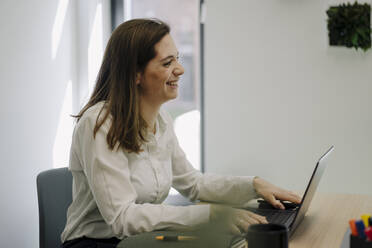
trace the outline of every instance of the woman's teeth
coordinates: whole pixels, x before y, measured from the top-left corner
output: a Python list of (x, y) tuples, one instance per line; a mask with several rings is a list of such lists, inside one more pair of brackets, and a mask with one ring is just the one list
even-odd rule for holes
[(178, 86), (178, 83), (176, 82), (168, 82), (165, 84), (172, 86)]

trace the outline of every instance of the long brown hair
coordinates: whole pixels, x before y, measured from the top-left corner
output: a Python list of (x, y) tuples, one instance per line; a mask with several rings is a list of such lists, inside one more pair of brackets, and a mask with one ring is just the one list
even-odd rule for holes
[[(134, 19), (125, 22), (120, 25), (114, 30), (108, 43), (105, 51), (102, 64), (100, 68), (94, 90), (88, 102), (75, 117), (79, 120), (87, 109), (101, 101), (105, 101), (105, 105), (98, 114), (93, 134), (95, 135), (111, 113), (112, 118), (112, 122), (106, 138), (109, 147), (112, 151), (117, 144), (126, 151), (139, 153), (141, 150), (141, 145), (145, 140), (147, 124), (141, 116), (139, 108), (139, 91), (136, 82), (137, 73), (143, 73), (149, 61), (157, 55), (154, 47), (164, 36), (170, 32), (169, 26), (165, 23), (157, 19)], [(99, 118), (104, 107), (107, 110), (101, 119)]]

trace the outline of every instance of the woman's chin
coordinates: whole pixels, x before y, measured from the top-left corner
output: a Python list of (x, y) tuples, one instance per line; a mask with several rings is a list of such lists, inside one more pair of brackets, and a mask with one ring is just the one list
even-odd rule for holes
[(178, 92), (173, 92), (175, 93), (171, 92), (173, 93), (167, 95), (168, 102), (169, 100), (173, 100), (177, 98), (178, 96)]

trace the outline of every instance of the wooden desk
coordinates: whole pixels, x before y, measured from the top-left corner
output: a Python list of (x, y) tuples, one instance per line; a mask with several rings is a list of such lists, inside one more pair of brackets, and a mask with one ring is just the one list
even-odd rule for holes
[[(358, 219), (364, 213), (368, 213), (372, 214), (372, 196), (344, 194), (332, 194), (316, 193), (316, 194), (306, 215), (292, 236), (289, 243), (289, 248), (340, 248), (344, 235), (348, 227), (348, 220), (354, 218)], [(154, 247), (173, 247), (174, 243), (164, 243), (154, 242), (154, 233), (147, 233), (130, 238), (125, 239), (119, 243), (118, 247)], [(186, 247), (187, 243), (178, 242), (177, 247)]]
[(372, 196), (362, 195), (340, 194), (332, 194), (316, 193), (309, 209), (305, 217), (292, 236), (289, 244), (289, 248), (309, 248), (313, 247), (320, 248), (339, 248), (343, 239), (345, 233), (348, 227), (348, 221), (353, 218), (360, 219), (361, 214), (366, 213), (372, 214)]

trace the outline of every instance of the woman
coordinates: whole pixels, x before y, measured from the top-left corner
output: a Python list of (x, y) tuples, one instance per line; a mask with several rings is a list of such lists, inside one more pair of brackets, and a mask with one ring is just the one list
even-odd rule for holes
[[(61, 237), (65, 247), (88, 247), (92, 244), (105, 243), (114, 247), (124, 237), (160, 229), (182, 229), (205, 223), (218, 217), (222, 208), (215, 205), (170, 206), (161, 204), (167, 196), (171, 186), (190, 199), (195, 200), (242, 205), (253, 198), (262, 197), (278, 208), (284, 208), (278, 199), (299, 203), (300, 199), (297, 195), (281, 189), (257, 177), (233, 177), (202, 174), (191, 166), (178, 144), (169, 115), (160, 109), (162, 104), (177, 97), (179, 79), (185, 70), (178, 61), (178, 52), (171, 36), (169, 27), (159, 20), (137, 19), (122, 23), (113, 33), (107, 46), (94, 91), (89, 101), (77, 116), (77, 123), (74, 131), (70, 157), (70, 169), (73, 175), (73, 201), (68, 210), (66, 227)], [(266, 223), (266, 218), (244, 210), (232, 210), (233, 214), (231, 230), (235, 232), (245, 231), (251, 223)]]

